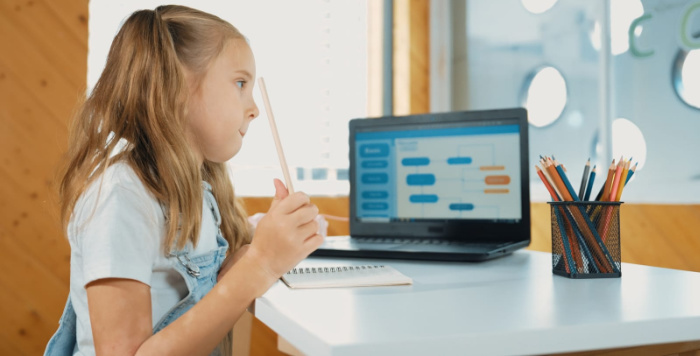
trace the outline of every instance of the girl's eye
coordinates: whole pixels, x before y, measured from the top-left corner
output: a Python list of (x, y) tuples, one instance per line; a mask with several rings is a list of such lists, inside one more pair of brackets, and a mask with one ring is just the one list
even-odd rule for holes
[(246, 81), (240, 80), (241, 81), (236, 81), (236, 85), (240, 88), (244, 88), (243, 87), (246, 83)]

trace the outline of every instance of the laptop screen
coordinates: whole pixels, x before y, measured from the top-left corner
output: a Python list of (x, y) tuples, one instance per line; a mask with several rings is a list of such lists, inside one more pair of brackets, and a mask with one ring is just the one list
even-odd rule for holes
[(356, 223), (400, 223), (395, 225), (409, 226), (414, 223), (446, 222), (479, 222), (485, 224), (520, 224), (526, 213), (529, 227), (529, 195), (527, 189), (527, 129), (525, 112), (521, 109), (450, 113), (353, 120), (350, 125), (352, 217)]

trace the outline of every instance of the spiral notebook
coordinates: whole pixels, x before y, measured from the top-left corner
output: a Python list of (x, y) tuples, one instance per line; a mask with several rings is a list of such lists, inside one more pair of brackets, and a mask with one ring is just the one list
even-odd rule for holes
[(412, 284), (412, 279), (389, 266), (379, 265), (365, 265), (359, 266), (317, 267), (295, 268), (282, 276), (283, 282), (288, 286), (295, 289), (312, 288), (355, 287), (380, 286), (405, 285)]

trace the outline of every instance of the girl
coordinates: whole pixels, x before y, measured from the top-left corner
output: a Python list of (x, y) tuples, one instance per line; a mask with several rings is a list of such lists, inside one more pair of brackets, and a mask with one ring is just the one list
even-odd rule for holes
[(290, 194), (278, 179), (274, 183), (276, 194), (268, 212), (251, 235), (243, 209), (237, 202), (224, 163), (238, 152), (251, 121), (260, 114), (252, 96), (255, 73), (254, 57), (244, 37), (230, 24), (213, 15), (181, 6), (161, 6), (154, 10), (136, 11), (126, 20), (112, 44), (103, 73), (72, 124), (67, 163), (60, 184), (62, 220), (71, 246), (70, 295), (58, 330), (47, 345), (46, 354), (193, 355), (222, 352), (218, 345), (252, 301), (265, 292), (277, 279), (323, 243), (315, 218), (319, 212), (304, 193)]

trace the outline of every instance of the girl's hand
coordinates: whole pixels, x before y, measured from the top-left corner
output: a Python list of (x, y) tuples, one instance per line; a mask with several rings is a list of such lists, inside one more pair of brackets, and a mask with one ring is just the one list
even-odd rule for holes
[(319, 225), (315, 219), (318, 214), (318, 209), (315, 205), (310, 203), (310, 199), (306, 194), (299, 192), (290, 195), (281, 180), (274, 179), (276, 194), (269, 210), (257, 225), (252, 243), (246, 253), (246, 258), (253, 258), (270, 277), (273, 282), (294, 267), (322, 244), (324, 238), (317, 233)]
[(249, 244), (245, 244), (239, 248), (236, 252), (228, 256), (223, 263), (218, 274), (217, 279), (217, 283), (221, 279), (232, 266), (244, 255), (250, 246)]

